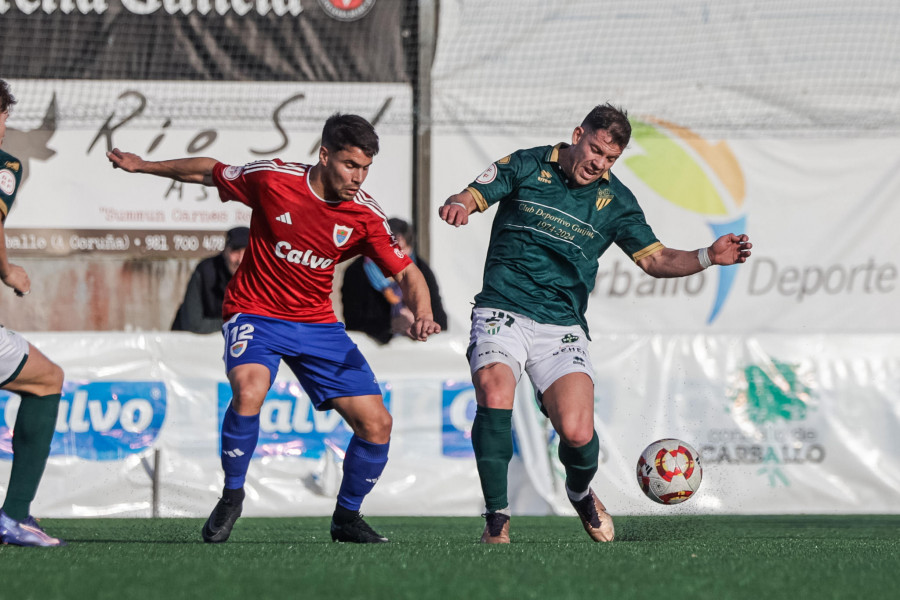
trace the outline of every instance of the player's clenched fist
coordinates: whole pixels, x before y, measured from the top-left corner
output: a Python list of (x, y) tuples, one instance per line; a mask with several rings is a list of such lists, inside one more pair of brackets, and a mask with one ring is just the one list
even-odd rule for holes
[(467, 190), (450, 197), (439, 209), (439, 214), (440, 218), (449, 224), (457, 227), (468, 224), (468, 217), (475, 208), (475, 202), (471, 195)]

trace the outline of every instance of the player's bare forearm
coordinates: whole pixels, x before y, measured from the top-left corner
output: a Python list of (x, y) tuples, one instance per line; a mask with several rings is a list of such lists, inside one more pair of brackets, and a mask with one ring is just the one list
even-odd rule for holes
[(213, 168), (218, 161), (212, 158), (204, 157), (195, 157), (161, 161), (148, 161), (135, 154), (115, 149), (106, 153), (114, 168), (118, 168), (130, 173), (145, 173), (167, 178), (186, 183), (198, 183), (208, 186), (213, 186), (212, 174)]
[(717, 239), (712, 245), (704, 249), (687, 251), (665, 248), (649, 256), (637, 261), (638, 266), (648, 274), (654, 277), (661, 278), (681, 277), (694, 274), (712, 265), (726, 266), (745, 262), (750, 257), (752, 245), (749, 241), (749, 237), (745, 235), (726, 234)]
[(468, 190), (464, 191), (449, 197), (439, 209), (439, 214), (440, 218), (449, 224), (457, 227), (468, 224), (468, 216), (477, 210), (477, 205), (473, 196)]
[(436, 334), (441, 331), (440, 325), (434, 321), (431, 306), (431, 299), (426, 280), (415, 264), (411, 264), (394, 276), (402, 291), (404, 304), (410, 309), (415, 318), (407, 334), (411, 338), (418, 341), (425, 341), (429, 335)]
[(18, 297), (26, 296), (30, 291), (30, 279), (25, 269), (18, 265), (9, 262), (6, 249), (5, 230), (2, 219), (0, 222), (0, 280), (7, 286), (13, 289)]

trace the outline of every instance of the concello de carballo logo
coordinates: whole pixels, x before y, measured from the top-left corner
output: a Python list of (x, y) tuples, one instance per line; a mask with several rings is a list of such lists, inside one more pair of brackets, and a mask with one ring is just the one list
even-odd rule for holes
[[(166, 389), (164, 383), (155, 381), (79, 382), (65, 381), (59, 407), (55, 431), (51, 444), (50, 456), (76, 457), (91, 461), (104, 461), (119, 460), (151, 449), (159, 436), (166, 414)], [(19, 396), (8, 392), (0, 392), (0, 459), (12, 459), (12, 437), (21, 400)]]
[(766, 478), (770, 487), (789, 486), (790, 482), (784, 467), (791, 465), (821, 464), (826, 458), (826, 449), (816, 428), (807, 422), (816, 405), (814, 390), (816, 386), (812, 371), (801, 367), (772, 359), (766, 359), (746, 366), (732, 377), (729, 385), (727, 410), (737, 427), (710, 430), (700, 452), (707, 464), (743, 466), (754, 465), (758, 467), (756, 473)]
[[(625, 159), (626, 166), (645, 184), (665, 200), (683, 209), (704, 217), (715, 238), (727, 233), (746, 233), (745, 196), (745, 181), (740, 165), (727, 143), (708, 141), (686, 128), (660, 120), (649, 118), (644, 121), (632, 120), (632, 141), (642, 151)], [(737, 271), (737, 265), (716, 268), (718, 279), (716, 297), (707, 319), (708, 325), (717, 318), (732, 288)]]

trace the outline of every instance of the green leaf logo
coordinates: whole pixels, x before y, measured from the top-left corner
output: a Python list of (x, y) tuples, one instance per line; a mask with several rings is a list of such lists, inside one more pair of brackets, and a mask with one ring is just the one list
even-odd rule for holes
[(633, 120), (632, 125), (632, 140), (642, 151), (625, 159), (626, 166), (640, 179), (664, 199), (691, 212), (716, 217), (722, 217), (739, 212), (745, 200), (745, 182), (740, 166), (726, 142), (711, 143), (688, 129), (656, 119), (648, 119), (644, 121)]

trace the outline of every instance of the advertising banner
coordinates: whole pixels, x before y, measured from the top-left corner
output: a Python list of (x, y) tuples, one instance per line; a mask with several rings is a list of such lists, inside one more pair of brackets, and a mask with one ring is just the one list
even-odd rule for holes
[[(592, 485), (613, 514), (747, 513), (896, 513), (900, 482), (900, 343), (896, 335), (856, 336), (606, 335), (595, 338), (590, 348), (596, 370), (595, 425), (600, 441), (600, 468)], [(230, 396), (222, 368), (222, 342), (217, 335), (166, 334), (35, 333), (25, 335), (66, 370), (66, 382), (48, 466), (32, 511), (39, 516), (206, 516), (221, 492), (219, 428)], [(441, 334), (424, 344), (398, 339), (381, 348), (363, 337), (353, 337), (374, 368), (394, 422), (388, 467), (363, 508), (370, 515), (478, 515), (484, 508), (470, 440), (475, 401), (464, 356), (466, 337)], [(262, 409), (260, 441), (249, 468), (245, 514), (259, 516), (326, 515), (333, 511), (349, 430), (337, 414), (313, 412), (306, 395), (288, 370), (281, 369)], [(513, 514), (573, 514), (564, 492), (564, 471), (557, 458), (558, 436), (538, 410), (528, 381), (521, 381), (514, 411), (515, 454), (510, 467), (510, 501)], [(637, 459), (644, 447), (658, 438), (681, 438), (699, 451), (704, 480), (690, 501), (673, 507), (658, 506), (642, 495), (636, 476)], [(0, 493), (5, 492), (18, 397), (0, 392)]]
[(234, 81), (408, 82), (407, 58), (404, 52), (402, 33), (407, 17), (408, 2), (395, 0), (64, 0), (57, 2), (32, 0), (0, 0), (0, 34), (5, 50), (0, 56), (0, 73), (9, 78), (67, 78), (91, 80), (187, 80)]
[[(12, 112), (3, 148), (19, 160), (24, 176), (7, 224), (6, 237), (11, 256), (61, 256), (87, 253), (116, 257), (205, 257), (222, 249), (222, 232), (236, 225), (249, 225), (250, 209), (237, 202), (221, 203), (216, 188), (114, 170), (104, 154), (114, 148), (135, 153), (150, 161), (205, 156), (236, 165), (274, 158), (308, 164), (317, 163), (323, 123), (334, 112), (358, 113), (373, 122), (380, 137), (380, 149), (364, 187), (389, 215), (410, 218), (412, 169), (410, 126), (411, 91), (405, 84), (227, 83), (157, 82), (92, 82), (95, 103), (104, 107), (102, 115), (77, 121), (59, 116), (78, 112), (79, 82), (65, 81), (44, 82), (30, 94), (28, 81), (11, 83), (20, 100)], [(20, 105), (41, 105), (43, 122), (31, 123), (18, 116)], [(214, 102), (222, 113), (218, 118), (205, 109)]]
[[(687, 278), (657, 279), (648, 276), (614, 245), (599, 260), (599, 269), (586, 315), (591, 334), (642, 332), (653, 333), (716, 332), (775, 333), (876, 333), (900, 331), (900, 318), (894, 308), (900, 301), (900, 241), (893, 233), (894, 224), (900, 222), (900, 179), (896, 174), (900, 139), (730, 139), (704, 138), (671, 124), (634, 118), (632, 142), (611, 170), (635, 195), (657, 237), (666, 247), (687, 250), (708, 246), (723, 233), (747, 234), (753, 244), (753, 255), (745, 265), (713, 267)], [(479, 290), (495, 207), (472, 215), (467, 226), (454, 228), (432, 216), (432, 266), (437, 273), (447, 311), (465, 328), (471, 300)], [(515, 150), (570, 141), (571, 131), (561, 130), (556, 138), (498, 137), (443, 134), (434, 143), (435, 164), (453, 166), (434, 171), (431, 188), (437, 204), (468, 186), (487, 167)], [(836, 143), (842, 147), (840, 160), (832, 152)], [(583, 115), (573, 115), (573, 127)]]

